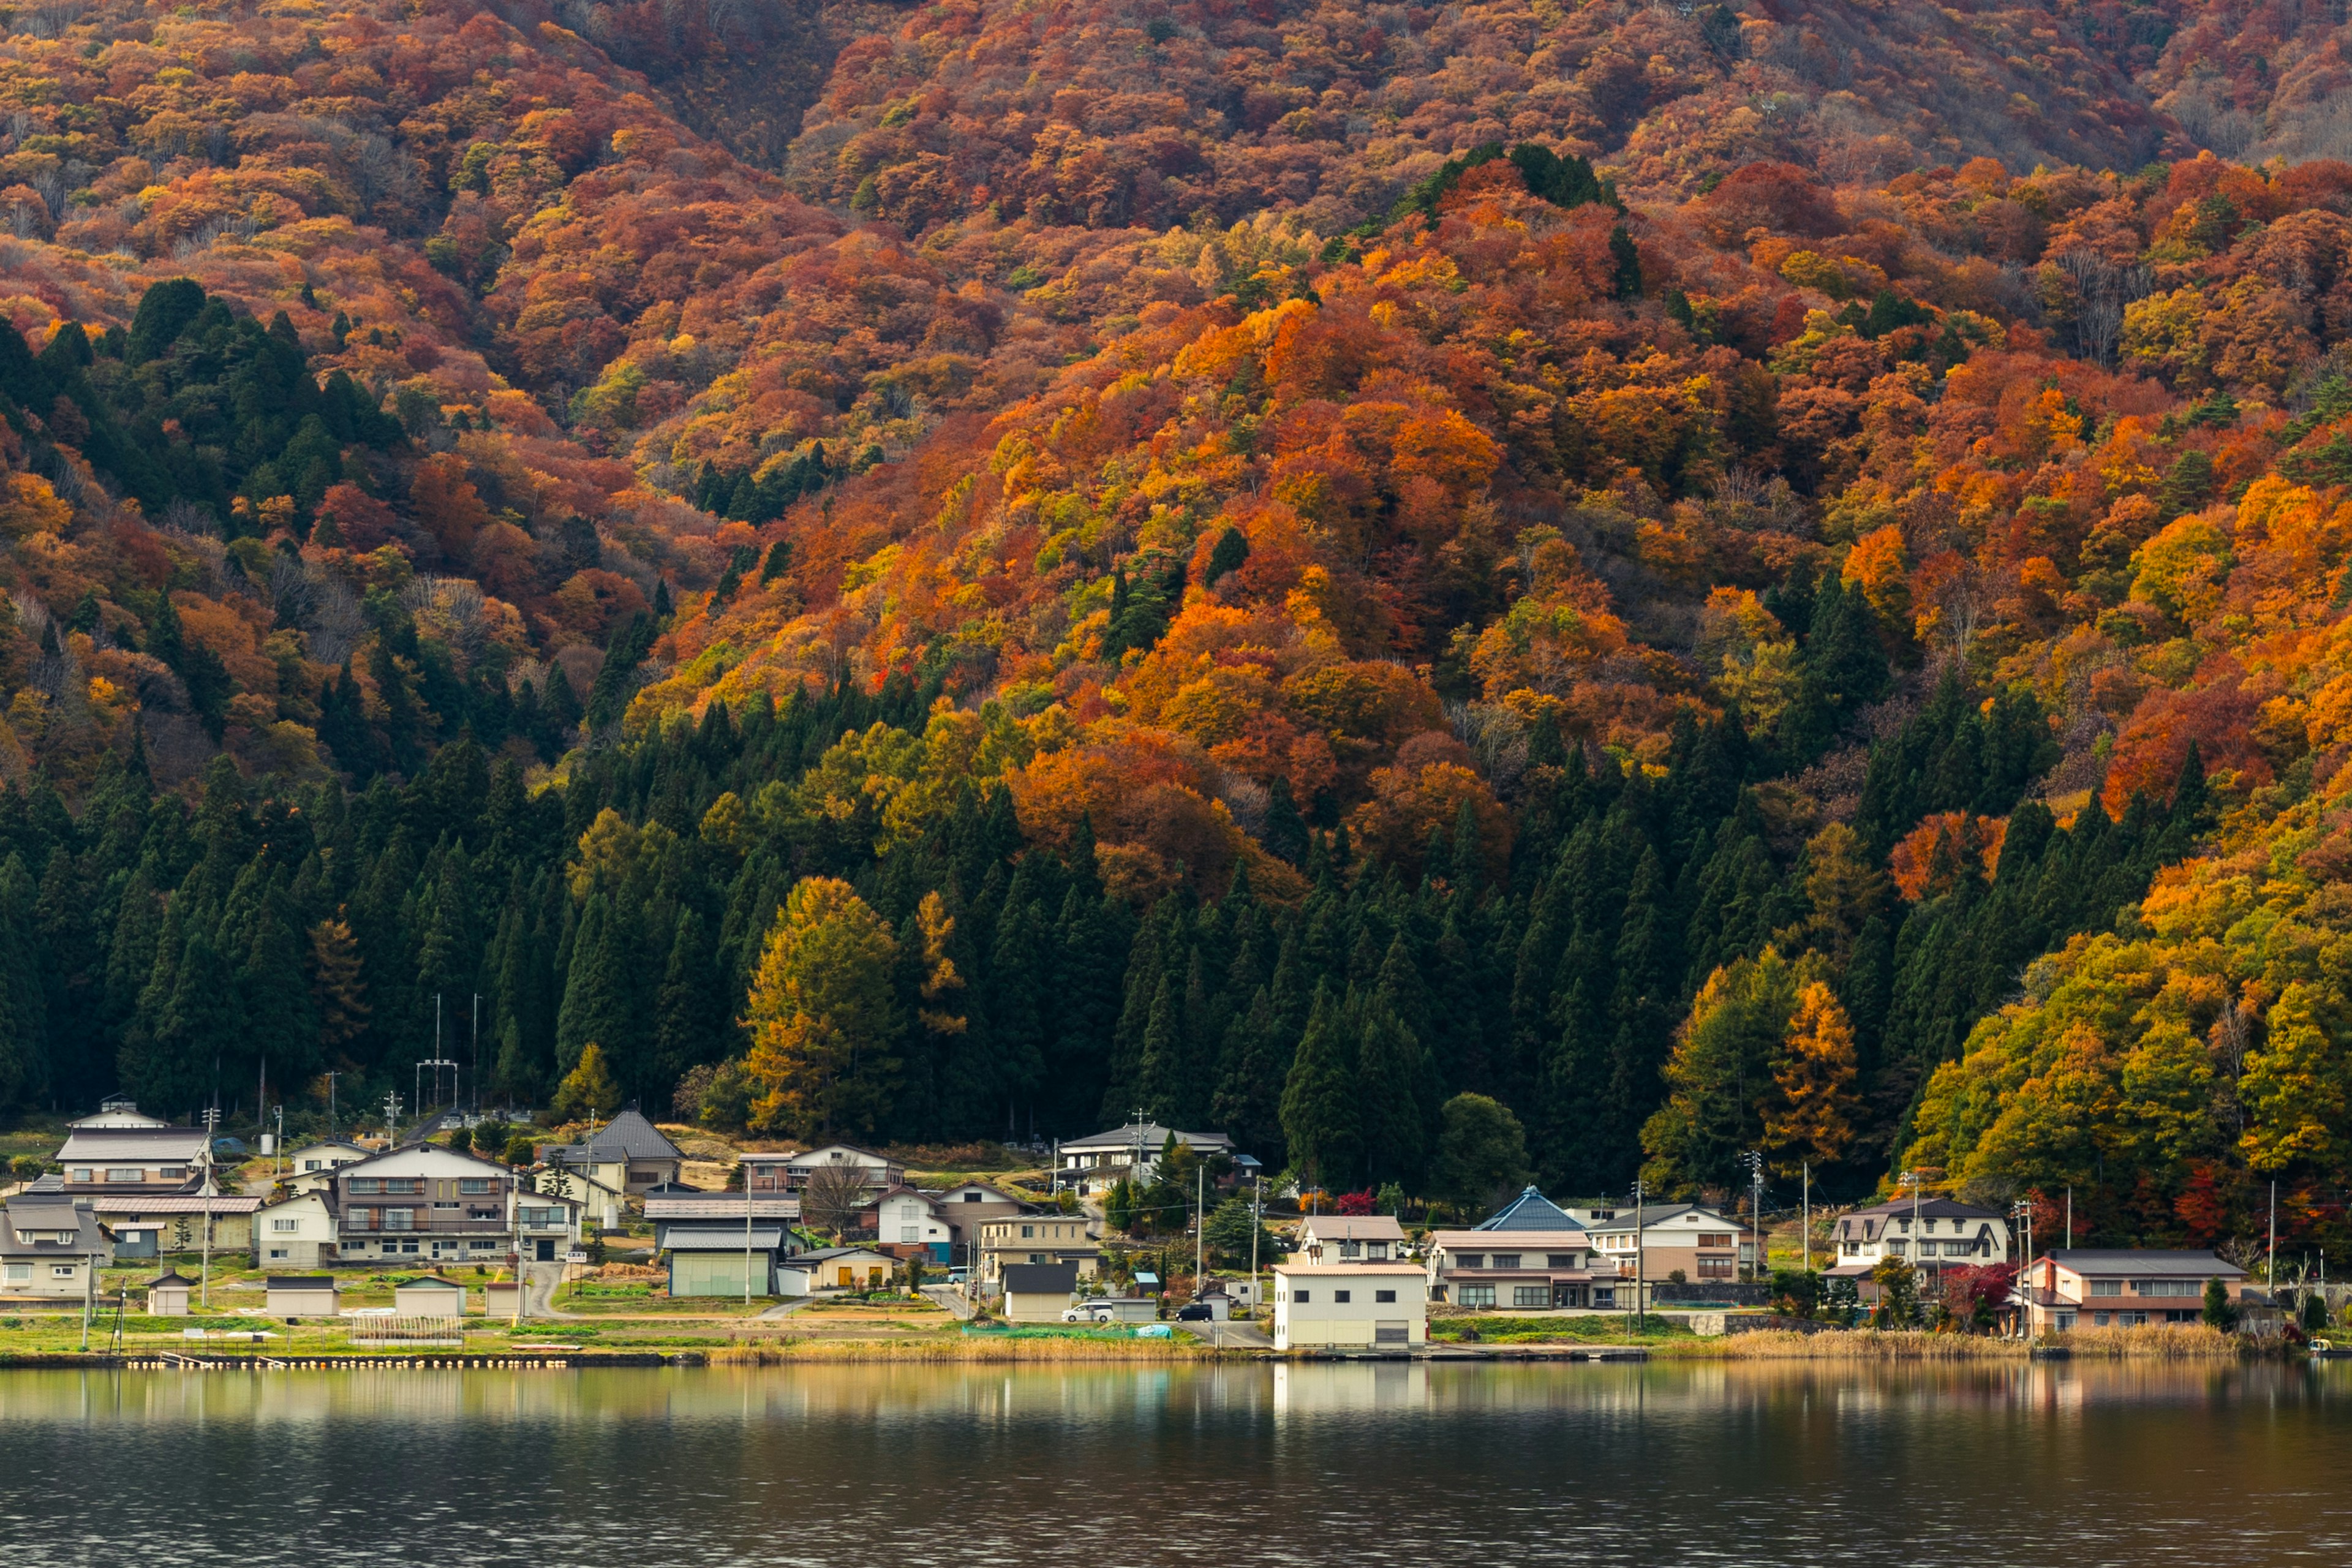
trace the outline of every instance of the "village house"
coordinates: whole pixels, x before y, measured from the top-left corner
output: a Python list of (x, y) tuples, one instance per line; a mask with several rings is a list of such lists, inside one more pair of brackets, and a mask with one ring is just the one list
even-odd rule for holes
[(1000, 1283), (1004, 1268), (1014, 1265), (1069, 1264), (1076, 1267), (1079, 1278), (1094, 1279), (1099, 1268), (1099, 1245), (1089, 1230), (1089, 1222), (1084, 1214), (1065, 1215), (1053, 1211), (1031, 1211), (985, 1221), (979, 1226), (981, 1259), (978, 1277), (984, 1285)]
[(1851, 1211), (1838, 1219), (1834, 1239), (1836, 1256), (1826, 1272), (1829, 1277), (1853, 1279), (1864, 1300), (1875, 1300), (1878, 1289), (1870, 1273), (1889, 1257), (1908, 1259), (1921, 1277), (1938, 1276), (1951, 1268), (1979, 1267), (2008, 1261), (2011, 1241), (2010, 1223), (2003, 1212), (1942, 1197), (1892, 1200)]
[(128, 1098), (109, 1098), (102, 1100), (96, 1113), (70, 1121), (67, 1124), (68, 1132), (85, 1130), (154, 1129), (170, 1128), (173, 1124), (167, 1120), (142, 1113), (138, 1110), (135, 1100)]
[[(544, 1146), (537, 1152), (541, 1163), (575, 1174), (606, 1192), (627, 1197), (643, 1195), (647, 1189), (677, 1182), (683, 1170), (684, 1153), (640, 1112), (628, 1108), (577, 1144)], [(568, 1195), (586, 1197), (586, 1193), (572, 1193)]]
[(582, 1241), (583, 1203), (566, 1196), (519, 1188), (511, 1196), (514, 1215), (515, 1250), (520, 1261), (554, 1262), (569, 1252)]
[[(646, 1217), (654, 1224), (656, 1251), (663, 1247), (672, 1227), (720, 1228), (731, 1226), (740, 1237), (745, 1222), (746, 1194), (734, 1192), (708, 1192), (677, 1189), (648, 1194), (645, 1202)], [(750, 1196), (754, 1224), (761, 1222), (788, 1233), (801, 1215), (800, 1199), (780, 1193)]]
[(887, 1287), (896, 1271), (895, 1260), (871, 1248), (861, 1247), (835, 1247), (793, 1254), (784, 1259), (784, 1268), (803, 1274), (807, 1283), (797, 1289), (788, 1281), (782, 1294), (803, 1294), (818, 1289), (867, 1290)]
[(1428, 1278), (1424, 1269), (1411, 1264), (1282, 1264), (1275, 1265), (1275, 1344), (1276, 1349), (1337, 1348), (1405, 1351), (1426, 1342)]
[(952, 1237), (937, 1195), (902, 1185), (889, 1188), (877, 1195), (873, 1208), (876, 1242), (898, 1249), (922, 1247), (925, 1261), (945, 1267), (952, 1254)]
[[(131, 1258), (150, 1258), (171, 1253), (202, 1251), (207, 1245), (216, 1253), (252, 1253), (255, 1247), (254, 1220), (264, 1201), (254, 1194), (216, 1193), (147, 1194), (100, 1192), (89, 1199), (92, 1211), (115, 1239), (117, 1256)], [(209, 1242), (205, 1233), (207, 1214), (212, 1221)]]
[(940, 1216), (949, 1228), (950, 1249), (947, 1261), (952, 1266), (974, 1266), (980, 1239), (979, 1230), (983, 1222), (1033, 1211), (1034, 1205), (1013, 1194), (984, 1182), (969, 1181), (932, 1193)]
[(796, 1193), (805, 1189), (813, 1174), (820, 1169), (853, 1168), (859, 1172), (870, 1194), (904, 1184), (906, 1167), (877, 1152), (845, 1143), (835, 1143), (787, 1156), (782, 1161), (785, 1189)]
[(504, 1165), (430, 1143), (402, 1146), (336, 1171), (334, 1206), (338, 1216), (337, 1256), (345, 1262), (402, 1261), (421, 1264), (500, 1259), (515, 1248), (514, 1176)]
[(262, 1207), (252, 1222), (255, 1237), (256, 1266), (264, 1268), (319, 1268), (335, 1259), (338, 1231), (336, 1216), (324, 1194), (312, 1190)]
[(1297, 1250), (1312, 1262), (1389, 1262), (1403, 1256), (1404, 1235), (1401, 1223), (1392, 1215), (1313, 1215), (1300, 1223)]
[(1427, 1249), (1427, 1280), (1433, 1298), (1465, 1308), (1529, 1310), (1612, 1308), (1616, 1305), (1615, 1266), (1598, 1260), (1592, 1236), (1567, 1211), (1547, 1199), (1531, 1184), (1516, 1198), (1473, 1228), (1434, 1230)]
[(1002, 1279), (1005, 1289), (1000, 1312), (1007, 1322), (1057, 1323), (1071, 1302), (1079, 1275), (1076, 1265), (1066, 1263), (1018, 1263), (1006, 1266)]
[(79, 1300), (96, 1290), (96, 1271), (112, 1261), (111, 1244), (87, 1200), (58, 1193), (17, 1193), (0, 1210), (0, 1298), (52, 1298)]
[(330, 1192), (335, 1170), (370, 1157), (375, 1152), (346, 1140), (321, 1140), (290, 1151), (286, 1157), (286, 1173), (279, 1181), (292, 1194)]
[(196, 1193), (211, 1154), (205, 1130), (159, 1125), (142, 1117), (136, 1125), (75, 1126), (57, 1157), (63, 1168), (62, 1190), (73, 1195), (145, 1196)]
[(1620, 1280), (1634, 1279), (1637, 1270), (1649, 1286), (1673, 1280), (1678, 1273), (1687, 1282), (1737, 1281), (1744, 1270), (1753, 1272), (1759, 1254), (1756, 1234), (1718, 1211), (1694, 1203), (1619, 1208), (1608, 1220), (1595, 1220), (1587, 1226), (1601, 1268), (1613, 1270)]
[(2231, 1307), (2243, 1310), (2252, 1321), (2244, 1325), (2260, 1331), (2277, 1311), (2268, 1294), (2251, 1285), (2246, 1271), (2209, 1251), (2136, 1250), (2061, 1248), (2035, 1259), (2021, 1271), (2006, 1312), (2011, 1330), (2031, 1338), (2085, 1327), (2135, 1327), (2200, 1321), (2208, 1280), (2221, 1279)]
[(1176, 1131), (1152, 1121), (1133, 1122), (1087, 1138), (1063, 1142), (1057, 1146), (1055, 1186), (1073, 1186), (1088, 1196), (1106, 1192), (1121, 1178), (1145, 1184), (1155, 1178), (1159, 1160), (1171, 1138), (1200, 1158), (1234, 1155), (1234, 1141), (1224, 1133)]

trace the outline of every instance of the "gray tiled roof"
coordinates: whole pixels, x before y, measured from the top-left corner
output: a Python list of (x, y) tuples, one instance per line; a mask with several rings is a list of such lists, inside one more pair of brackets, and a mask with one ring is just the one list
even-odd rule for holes
[(1033, 1294), (1068, 1294), (1075, 1287), (1077, 1277), (1077, 1267), (1075, 1263), (1008, 1265), (1003, 1270), (1003, 1283), (1006, 1293)]
[(682, 1152), (637, 1110), (625, 1109), (583, 1143), (567, 1146), (561, 1151), (564, 1158), (584, 1161), (682, 1160)]

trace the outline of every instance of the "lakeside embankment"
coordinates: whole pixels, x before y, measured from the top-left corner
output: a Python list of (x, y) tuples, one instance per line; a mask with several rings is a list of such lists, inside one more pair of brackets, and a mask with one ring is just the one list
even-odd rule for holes
[(1685, 1335), (1615, 1343), (1532, 1339), (1478, 1344), (1436, 1342), (1407, 1357), (1362, 1352), (1276, 1352), (1262, 1347), (1216, 1347), (1184, 1334), (1164, 1339), (1038, 1330), (928, 1335), (894, 1339), (782, 1335), (719, 1341), (590, 1344), (483, 1343), (461, 1349), (365, 1351), (327, 1342), (307, 1344), (132, 1342), (119, 1350), (0, 1349), (0, 1370), (73, 1367), (163, 1369), (359, 1369), (371, 1368), (547, 1370), (675, 1366), (903, 1365), (912, 1363), (1112, 1364), (1350, 1359), (1433, 1359), (1454, 1363), (1612, 1362), (2020, 1363), (2053, 1354), (2079, 1361), (2237, 1361), (2293, 1359), (2295, 1347), (2227, 1334), (2197, 1324), (2124, 1330), (2082, 1330), (2054, 1343), (1913, 1331), (1772, 1331), (1705, 1338)]

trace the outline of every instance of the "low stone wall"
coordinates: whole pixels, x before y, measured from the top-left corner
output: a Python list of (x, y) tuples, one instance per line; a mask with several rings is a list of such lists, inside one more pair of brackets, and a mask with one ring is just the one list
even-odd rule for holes
[(1830, 1327), (1822, 1321), (1783, 1314), (1699, 1310), (1686, 1313), (1685, 1320), (1692, 1332), (1702, 1337), (1713, 1337), (1768, 1331), (1818, 1332)]

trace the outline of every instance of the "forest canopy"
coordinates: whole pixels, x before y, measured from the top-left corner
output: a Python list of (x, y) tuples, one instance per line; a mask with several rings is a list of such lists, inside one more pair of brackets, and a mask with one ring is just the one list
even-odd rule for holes
[(91, 4), (0, 13), (0, 1108), (54, 1110), (121, 1090), (166, 1113), (404, 1088), (430, 1039), (460, 1039), (471, 1087), (516, 1108), (627, 1101), (730, 1131), (918, 1142), (1077, 1134), (1146, 1115), (1208, 1128), (1310, 1181), (1458, 1195), (1457, 1125), (1569, 1194), (1725, 1189), (1745, 1165), (1856, 1196), (1906, 1168), (1990, 1202), (2074, 1192), (2105, 1239), (2224, 1237), (2276, 1177), (2302, 1235), (2342, 1228), (2347, 1079), (2342, 764), (2352, 743), (2352, 169), (2308, 64), (2334, 47), (2332, 24), (2270, 7), (1886, 12), (1843, 5), (1656, 9), (953, 3), (918, 9)]

